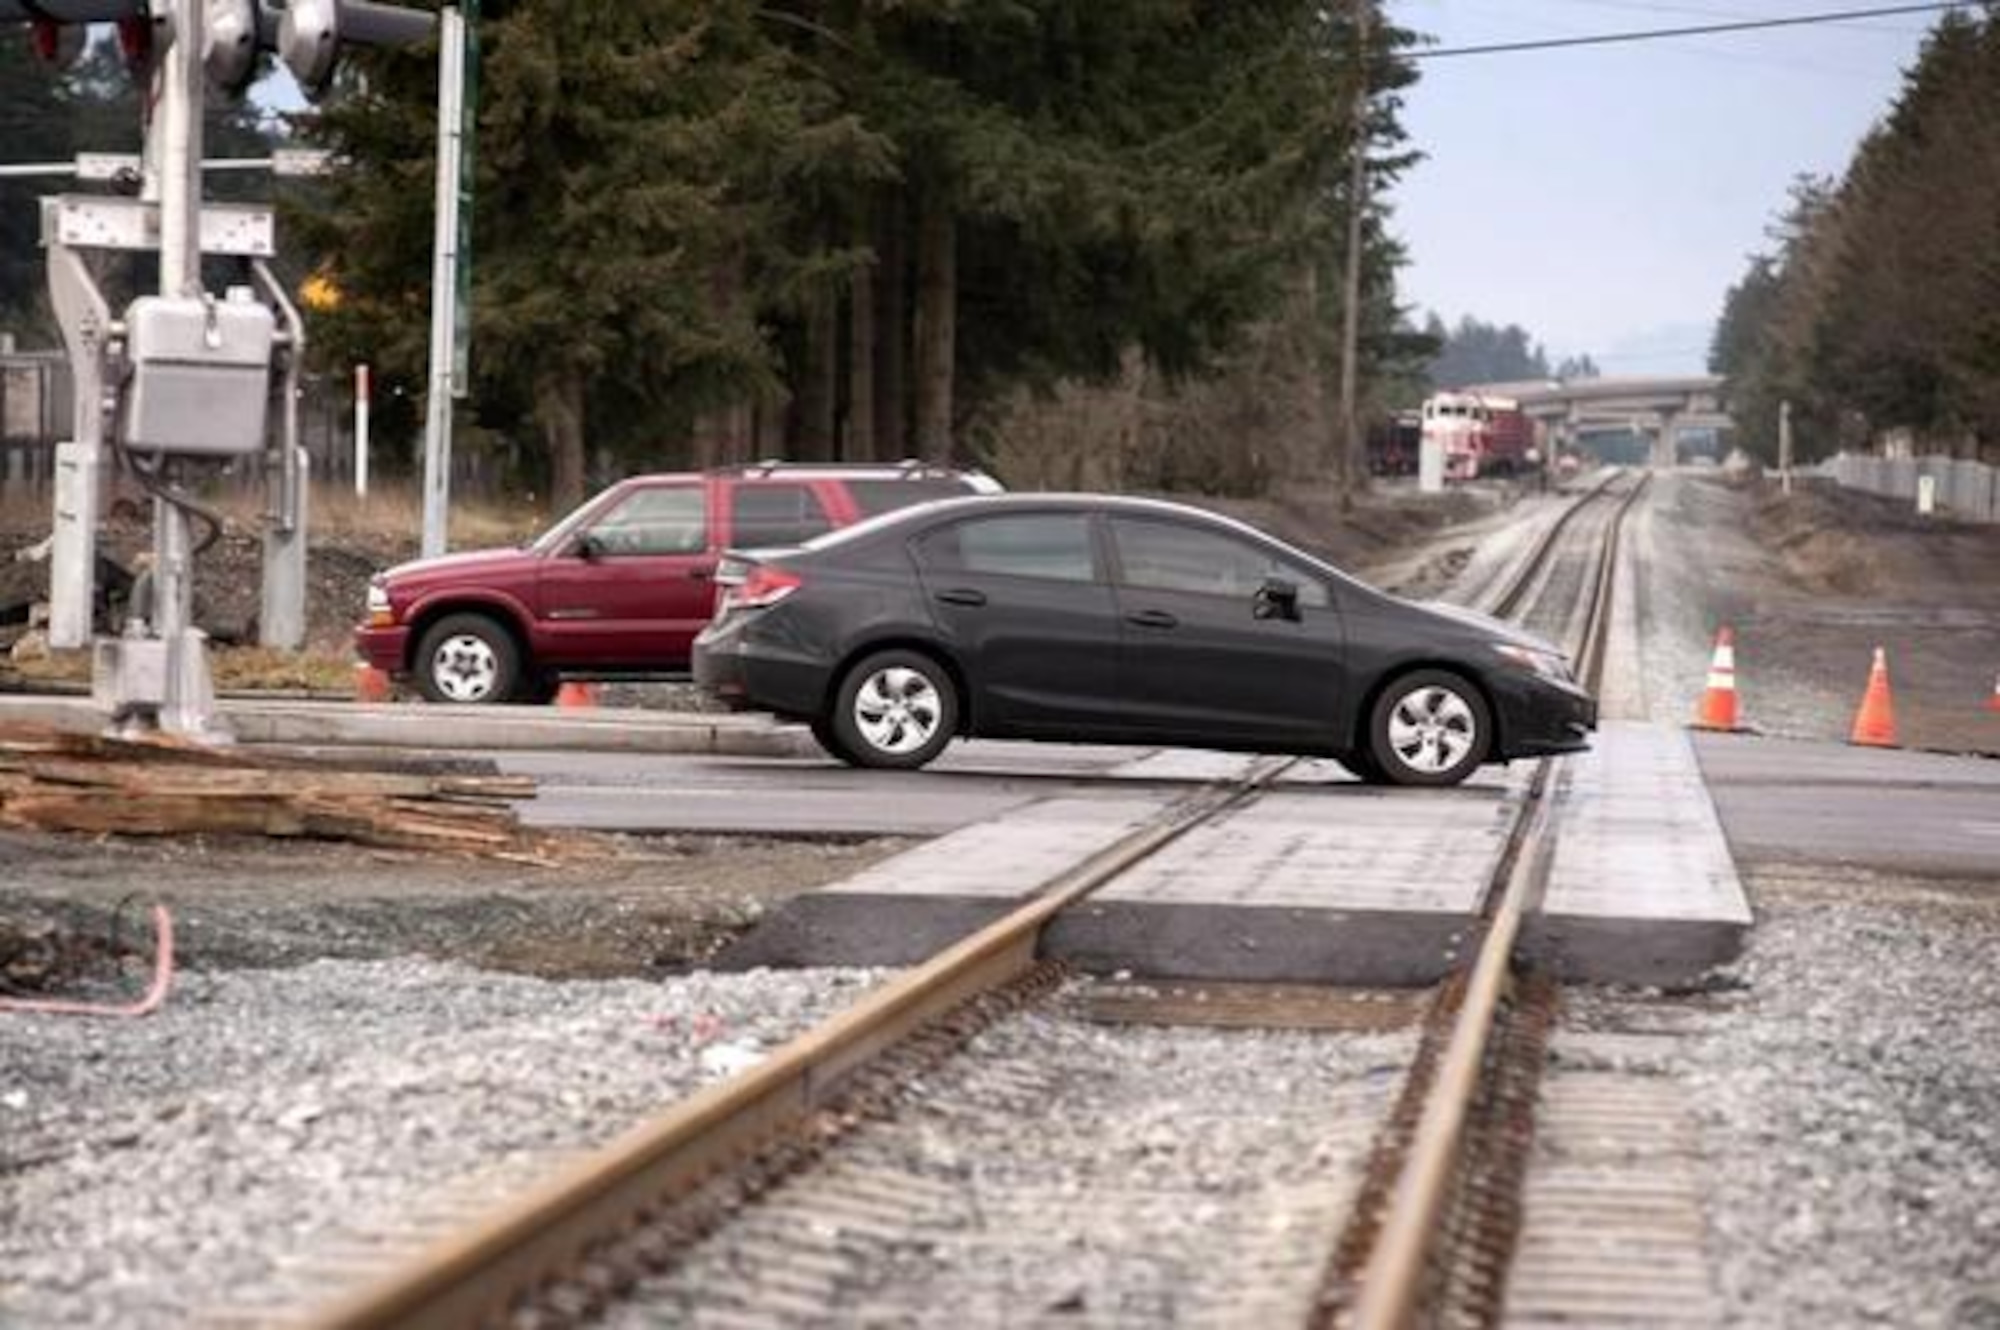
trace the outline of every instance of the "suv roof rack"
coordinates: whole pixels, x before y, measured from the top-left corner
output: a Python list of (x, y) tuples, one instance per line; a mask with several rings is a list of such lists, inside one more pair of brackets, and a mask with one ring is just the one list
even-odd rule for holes
[(800, 462), (777, 458), (713, 467), (711, 473), (761, 478), (783, 473), (814, 472), (876, 472), (911, 478), (923, 478), (970, 474), (985, 474), (979, 468), (954, 466), (926, 461), (921, 458), (912, 457), (894, 461)]

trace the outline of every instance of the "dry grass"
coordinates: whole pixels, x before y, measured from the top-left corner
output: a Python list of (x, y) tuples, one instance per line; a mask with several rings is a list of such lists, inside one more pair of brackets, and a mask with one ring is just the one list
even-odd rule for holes
[[(323, 488), (313, 494), (311, 520), (314, 538), (416, 539), (422, 531), (422, 500), (417, 486), (400, 486), (388, 489), (378, 488), (363, 500), (347, 489)], [(518, 544), (539, 532), (552, 522), (552, 515), (537, 506), (515, 501), (454, 501), (449, 516), (449, 545), (456, 549)]]
[[(318, 484), (311, 493), (309, 514), (313, 541), (359, 538), (371, 544), (406, 540), (415, 546), (422, 529), (421, 492), (412, 484), (377, 489), (365, 499), (358, 499), (349, 488)], [(517, 544), (551, 524), (554, 516), (540, 507), (514, 499), (455, 501), (450, 511), (450, 544), (454, 548)], [(46, 534), (51, 520), (49, 499), (17, 492), (0, 500), (0, 531)], [(203, 497), (204, 504), (223, 516), (232, 528), (252, 533), (262, 528), (263, 499), (257, 494), (246, 492)], [(142, 520), (150, 521), (150, 507), (141, 502)]]
[[(351, 694), (355, 684), (354, 659), (351, 652), (321, 649), (292, 652), (263, 647), (211, 648), (208, 654), (213, 684), (219, 690), (273, 691)], [(60, 651), (5, 663), (6, 672), (28, 683), (86, 685), (92, 683), (92, 660), (89, 651)]]

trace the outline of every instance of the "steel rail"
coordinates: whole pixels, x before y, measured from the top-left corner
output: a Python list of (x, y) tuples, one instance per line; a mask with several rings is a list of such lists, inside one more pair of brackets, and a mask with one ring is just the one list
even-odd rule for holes
[(1516, 611), (1546, 566), (1564, 531), (1577, 515), (1607, 493), (1610, 488), (1624, 473), (1622, 469), (1614, 469), (1565, 508), (1542, 535), (1530, 555), (1516, 571), (1499, 594), (1491, 601), (1490, 612), (1498, 617), (1509, 617)]
[[(1501, 872), (1503, 880), (1454, 1025), (1375, 1242), (1362, 1271), (1351, 1325), (1357, 1330), (1405, 1330), (1417, 1309), (1468, 1118), (1481, 1088), (1484, 1063), (1513, 965), (1513, 954), (1523, 920), (1540, 898), (1553, 858), (1553, 758), (1537, 763)], [(1601, 671), (1623, 521), (1651, 478), (1644, 474), (1623, 497), (1603, 533), (1587, 619), (1578, 645), (1579, 677), (1591, 681)], [(1545, 561), (1569, 516), (1607, 491), (1609, 480), (1570, 509), (1549, 532), (1532, 565)], [(1514, 589), (1524, 588), (1534, 572), (1526, 571)]]
[(1599, 551), (1598, 565), (1593, 583), (1591, 606), (1581, 644), (1575, 655), (1577, 676), (1594, 695), (1601, 686), (1605, 652), (1607, 648), (1624, 520), (1651, 482), (1651, 472), (1642, 472), (1638, 482), (1615, 511)]
[(861, 1001), (777, 1049), (767, 1060), (737, 1076), (698, 1092), (477, 1226), (446, 1237), (398, 1271), (300, 1322), (318, 1330), (385, 1330), (389, 1327), (463, 1327), (497, 1321), (516, 1302), (606, 1238), (627, 1230), (642, 1214), (762, 1147), (819, 1106), (854, 1070), (927, 1022), (1025, 972), (1033, 965), (1042, 928), (1052, 917), (1191, 830), (1249, 798), (1296, 762), (1263, 758), (1247, 777), (1193, 795), (1044, 884), (1024, 905), (866, 995)]

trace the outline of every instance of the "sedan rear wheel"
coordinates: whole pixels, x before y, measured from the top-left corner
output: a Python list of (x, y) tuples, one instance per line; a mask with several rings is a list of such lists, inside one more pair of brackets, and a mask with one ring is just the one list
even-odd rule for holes
[(1394, 680), (1378, 700), (1371, 715), (1370, 754), (1388, 782), (1405, 785), (1445, 786), (1462, 782), (1485, 759), (1492, 742), (1492, 720), (1483, 696), (1464, 677), (1442, 670), (1420, 670)]
[(835, 755), (858, 766), (907, 769), (919, 768), (932, 760), (946, 747), (957, 728), (958, 704), (955, 689), (946, 671), (935, 660), (915, 652), (897, 650), (877, 653), (860, 661), (844, 678), (836, 696), (831, 723)]
[(856, 765), (855, 759), (845, 747), (835, 730), (835, 726), (829, 718), (820, 718), (810, 721), (810, 730), (815, 740), (823, 750), (836, 759), (849, 765)]

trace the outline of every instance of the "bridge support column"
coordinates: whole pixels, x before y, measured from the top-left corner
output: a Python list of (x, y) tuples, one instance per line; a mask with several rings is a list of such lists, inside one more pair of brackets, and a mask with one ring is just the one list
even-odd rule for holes
[(1657, 428), (1652, 447), (1651, 466), (1658, 468), (1672, 468), (1678, 464), (1677, 444), (1678, 428), (1678, 413), (1664, 411), (1659, 414)]

